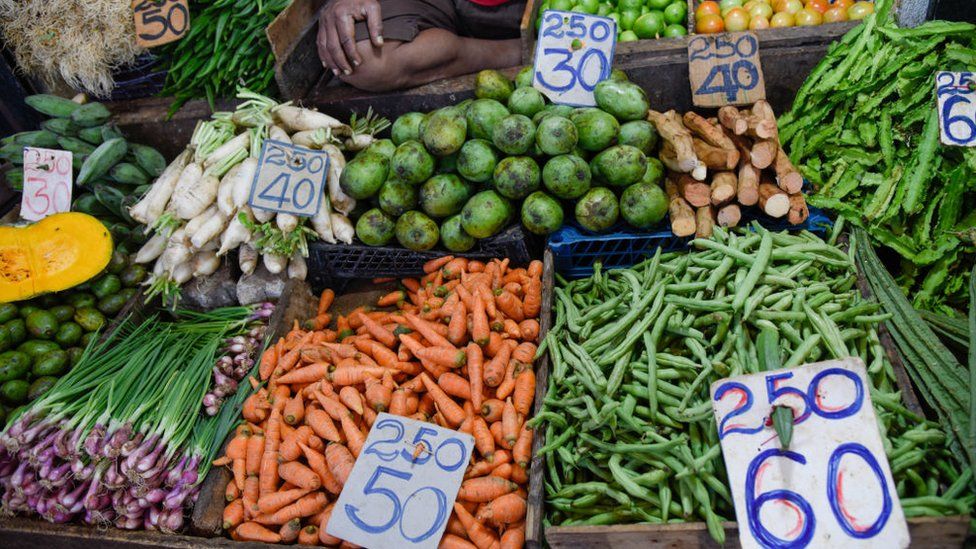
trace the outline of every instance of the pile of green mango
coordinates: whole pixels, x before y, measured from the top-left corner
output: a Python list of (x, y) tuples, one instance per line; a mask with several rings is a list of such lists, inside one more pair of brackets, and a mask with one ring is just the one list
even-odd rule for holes
[(493, 69), (480, 72), (476, 80), (475, 98), (428, 113), (411, 112), (399, 117), (392, 126), (390, 139), (377, 140), (347, 163), (340, 178), (341, 189), (361, 203), (355, 231), (360, 242), (377, 247), (395, 241), (412, 250), (429, 250), (440, 242), (448, 251), (461, 252), (471, 249), (479, 239), (491, 237), (518, 220), (531, 232), (544, 236), (562, 227), (568, 211), (582, 228), (595, 232), (606, 231), (622, 218), (632, 226), (643, 230), (659, 223), (667, 213), (667, 199), (660, 185), (665, 170), (656, 156), (659, 138), (654, 126), (645, 120), (649, 105), (646, 93), (619, 71), (595, 87), (596, 109), (551, 104), (532, 85), (532, 68), (526, 66), (513, 82)]
[(79, 360), (85, 347), (94, 339), (137, 293), (137, 286), (147, 278), (147, 273), (143, 266), (132, 262), (127, 254), (116, 248), (103, 274), (64, 292), (45, 294), (26, 301), (0, 304), (0, 427), (15, 408), (22, 406), (37, 398), (45, 392)]

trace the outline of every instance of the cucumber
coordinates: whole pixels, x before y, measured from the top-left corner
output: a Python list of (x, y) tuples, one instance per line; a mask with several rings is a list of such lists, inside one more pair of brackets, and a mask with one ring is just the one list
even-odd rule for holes
[(41, 124), (41, 128), (45, 130), (61, 136), (74, 136), (78, 133), (78, 128), (69, 118), (53, 118), (43, 121)]
[(88, 155), (78, 154), (74, 154), (72, 158), (72, 166), (73, 170), (77, 173), (82, 167)]
[(85, 330), (89, 332), (93, 332), (102, 328), (106, 323), (106, 318), (101, 312), (94, 308), (89, 307), (85, 307), (77, 310), (74, 316), (74, 321), (78, 324)]
[(109, 295), (108, 295), (99, 300), (97, 304), (98, 310), (108, 317), (115, 316), (125, 305), (127, 301), (126, 297), (121, 292)]
[(143, 185), (149, 182), (149, 175), (138, 166), (130, 163), (122, 162), (117, 164), (111, 169), (110, 174), (111, 178), (118, 183), (132, 185)]
[(0, 159), (4, 159), (18, 165), (23, 165), (23, 150), (24, 146), (14, 142), (0, 147)]
[(161, 153), (154, 148), (149, 146), (137, 144), (131, 144), (131, 151), (138, 165), (153, 178), (158, 177), (163, 172), (167, 165), (165, 158)]
[(24, 172), (22, 167), (17, 167), (7, 171), (5, 175), (5, 179), (8, 185), (15, 190), (20, 190), (23, 188)]
[(57, 142), (62, 149), (72, 152), (74, 154), (89, 155), (95, 151), (95, 146), (92, 145), (78, 138), (67, 136), (63, 136), (57, 139)]
[(54, 386), (58, 380), (56, 377), (48, 376), (44, 376), (36, 379), (30, 384), (28, 391), (28, 400), (32, 401), (40, 397)]
[(85, 160), (78, 175), (77, 182), (80, 185), (85, 185), (103, 176), (120, 160), (125, 156), (128, 148), (127, 142), (122, 138), (113, 138), (104, 142), (95, 149)]
[(126, 267), (119, 275), (121, 281), (124, 287), (135, 287), (146, 279), (147, 275), (146, 269), (141, 264), (133, 264)]
[(74, 309), (71, 305), (58, 305), (49, 309), (49, 312), (54, 316), (58, 323), (68, 322), (73, 317)]
[(100, 218), (110, 214), (109, 210), (104, 207), (92, 193), (85, 193), (75, 199), (71, 209), (73, 210)]
[(55, 336), (55, 341), (60, 345), (64, 347), (69, 347), (78, 343), (83, 335), (84, 333), (82, 328), (77, 324), (73, 322), (66, 322), (61, 324)]
[(45, 130), (36, 130), (38, 131), (27, 132), (18, 137), (15, 142), (23, 146), (38, 147), (47, 147), (45, 148), (56, 147), (58, 144), (58, 135), (52, 132)]
[(30, 384), (25, 380), (17, 379), (8, 381), (0, 385), (0, 397), (6, 403), (14, 405), (20, 404), (26, 402)]
[(25, 377), (30, 369), (32, 360), (30, 356), (23, 352), (17, 351), (8, 351), (0, 354), (0, 382)]
[(17, 345), (25, 341), (27, 334), (25, 321), (21, 318), (15, 318), (3, 325), (8, 334), (11, 345)]
[(91, 127), (101, 125), (108, 121), (111, 116), (110, 112), (103, 104), (96, 102), (92, 102), (83, 105), (74, 110), (71, 114), (71, 120), (77, 125), (83, 127)]
[(122, 289), (122, 284), (118, 276), (114, 274), (106, 274), (95, 281), (92, 287), (92, 292), (99, 299), (118, 293)]
[(36, 359), (45, 354), (51, 351), (60, 349), (60, 346), (56, 343), (52, 341), (42, 340), (28, 340), (17, 347), (17, 351), (25, 353), (34, 359)]
[(117, 138), (124, 138), (124, 137), (115, 125), (106, 125), (102, 126), (100, 131), (102, 136), (102, 142)]
[(122, 201), (124, 200), (125, 196), (121, 191), (109, 185), (100, 183), (93, 185), (93, 194), (100, 203), (104, 207), (117, 217), (123, 217)]
[(90, 293), (86, 292), (82, 292), (71, 295), (68, 299), (68, 301), (76, 310), (82, 308), (95, 306), (96, 298)]
[(41, 310), (40, 308), (33, 304), (25, 305), (20, 307), (19, 313), (22, 318), (26, 319), (30, 314), (35, 312)]
[(78, 137), (95, 146), (100, 145), (104, 140), (102, 132), (103, 126), (98, 126), (94, 127), (80, 129), (77, 133)]
[(128, 264), (128, 256), (120, 250), (116, 248), (113, 252), (109, 262), (105, 270), (112, 274), (117, 275), (125, 269)]
[(82, 106), (81, 105), (68, 99), (48, 94), (39, 94), (26, 97), (25, 102), (28, 106), (41, 113), (49, 116), (61, 118), (69, 117)]
[(35, 361), (32, 368), (32, 375), (36, 377), (61, 375), (68, 369), (70, 358), (67, 352), (59, 349), (45, 354)]
[(18, 317), (18, 309), (16, 305), (12, 303), (2, 303), (0, 306), (0, 324), (8, 322), (13, 319)]

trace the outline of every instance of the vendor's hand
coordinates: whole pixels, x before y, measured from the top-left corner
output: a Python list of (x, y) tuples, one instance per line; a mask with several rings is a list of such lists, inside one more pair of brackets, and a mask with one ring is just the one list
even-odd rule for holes
[(378, 0), (330, 0), (328, 4), (321, 12), (317, 40), (318, 52), (323, 65), (337, 75), (341, 72), (348, 75), (361, 63), (361, 58), (356, 48), (355, 22), (365, 20), (367, 24), (370, 40), (375, 47), (383, 46), (381, 12)]

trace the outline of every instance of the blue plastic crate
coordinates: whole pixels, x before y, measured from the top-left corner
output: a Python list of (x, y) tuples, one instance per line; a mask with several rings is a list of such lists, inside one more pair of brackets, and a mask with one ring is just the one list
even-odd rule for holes
[[(598, 234), (589, 232), (575, 224), (564, 226), (549, 236), (548, 245), (554, 255), (554, 265), (557, 272), (568, 278), (577, 278), (592, 275), (594, 262), (601, 262), (604, 268), (630, 267), (649, 257), (659, 248), (666, 252), (686, 248), (693, 237), (677, 237), (671, 232), (668, 218), (655, 230), (644, 232), (619, 223), (612, 232)], [(743, 212), (741, 227), (757, 219), (763, 226), (775, 231), (788, 230), (807, 230), (824, 237), (834, 223), (824, 211), (810, 206), (808, 219), (802, 225), (791, 225), (783, 219), (774, 219), (764, 215), (749, 215), (753, 212)]]

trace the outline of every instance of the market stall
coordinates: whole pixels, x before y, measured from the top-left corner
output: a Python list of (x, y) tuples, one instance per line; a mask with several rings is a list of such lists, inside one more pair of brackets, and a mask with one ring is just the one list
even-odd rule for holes
[[(976, 499), (973, 383), (976, 378), (976, 112), (976, 26), (945, 20), (905, 26), (918, 6), (883, 1), (528, 2), (521, 26), (525, 65), (381, 95), (352, 92), (307, 71), (320, 2), (165, 2), (87, 7), (116, 22), (112, 47), (87, 50), (91, 63), (55, 62), (56, 51), (91, 46), (86, 10), (60, 41), (38, 40), (30, 16), (0, 10), (0, 27), (19, 64), (49, 84), (16, 106), (38, 125), (1, 138), (0, 173), (17, 200), (0, 227), (0, 539), (4, 546), (254, 546), (272, 544), (385, 547), (824, 546), (842, 543), (959, 548), (971, 542)], [(166, 15), (160, 33), (149, 32), (158, 14)], [(133, 98), (150, 88), (163, 96)]]

